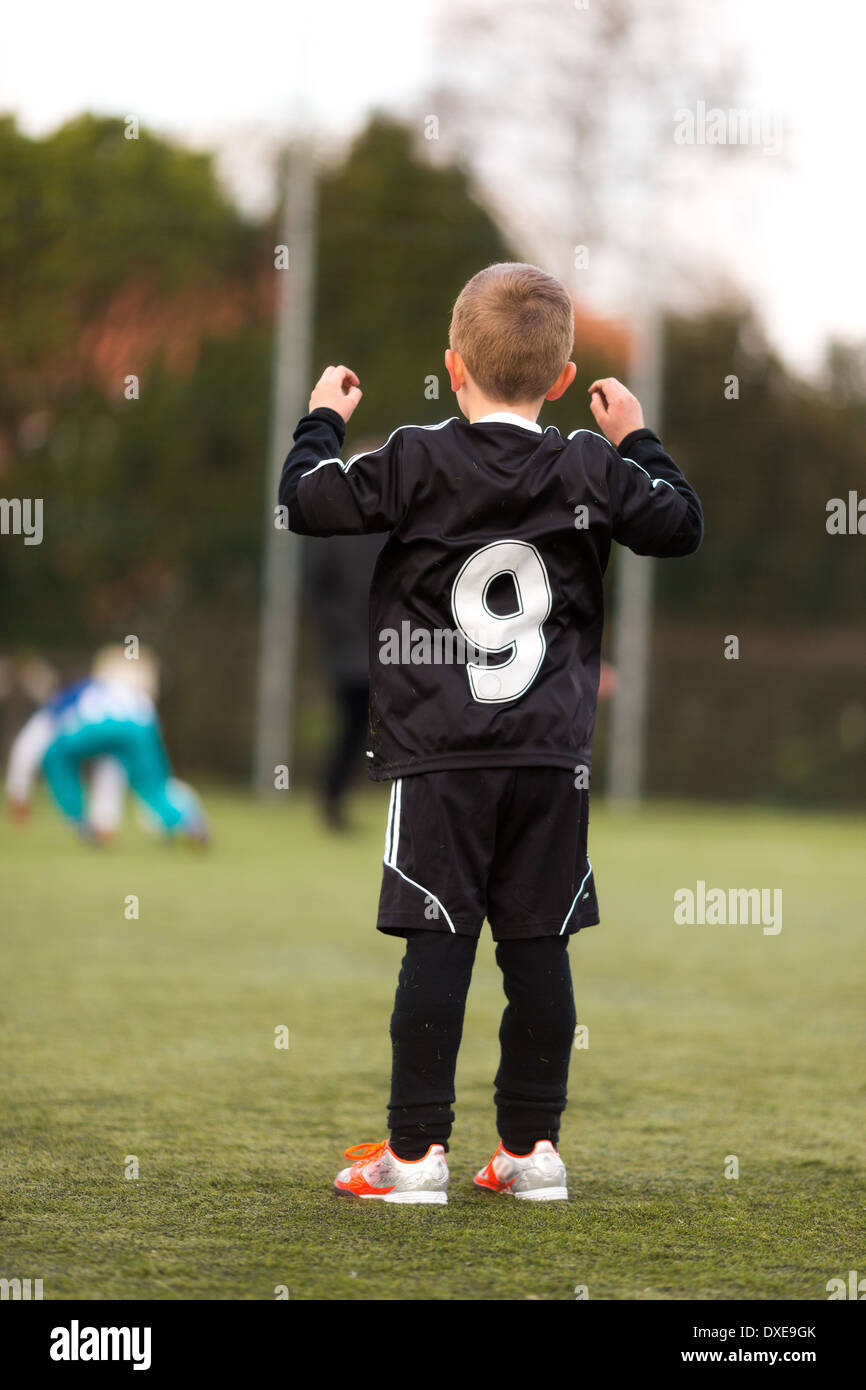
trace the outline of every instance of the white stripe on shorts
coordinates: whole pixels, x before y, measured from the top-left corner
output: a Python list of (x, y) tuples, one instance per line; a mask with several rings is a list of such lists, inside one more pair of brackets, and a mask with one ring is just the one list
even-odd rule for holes
[(578, 889), (568, 913), (564, 921), (559, 935), (564, 934), (566, 927), (583, 889), (592, 872), (592, 867), (591, 863), (587, 858), (588, 869)]
[(417, 888), (438, 906), (447, 921), (452, 934), (456, 934), (456, 930), (448, 913), (440, 899), (431, 891), (412, 879), (399, 868), (396, 863), (399, 846), (401, 810), (402, 804), (402, 778), (397, 778), (392, 784), (386, 833), (384, 863), (393, 869), (409, 884)]

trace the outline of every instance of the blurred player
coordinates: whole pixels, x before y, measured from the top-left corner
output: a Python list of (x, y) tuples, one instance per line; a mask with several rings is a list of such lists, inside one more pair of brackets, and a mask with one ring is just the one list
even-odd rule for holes
[(311, 540), (307, 545), (307, 574), (310, 608), (317, 628), (320, 651), (337, 709), (337, 722), (320, 780), (320, 793), (324, 817), (331, 830), (346, 830), (347, 822), (343, 806), (346, 790), (359, 765), (363, 762), (368, 726), (369, 688), (369, 589), (382, 538), (376, 534)]
[[(120, 825), (127, 786), (141, 802), (151, 824), (167, 835), (179, 835), (203, 844), (208, 838), (207, 824), (199, 800), (190, 788), (171, 776), (153, 700), (157, 684), (157, 666), (150, 654), (142, 651), (136, 659), (127, 659), (121, 647), (108, 647), (96, 656), (91, 677), (61, 690), (34, 713), (17, 736), (10, 751), (6, 783), (7, 802), (13, 818), (21, 822), (28, 816), (33, 782), (41, 771), (59, 811), (74, 825), (82, 837), (96, 844), (109, 843)], [(89, 797), (85, 794), (84, 773), (91, 769)]]

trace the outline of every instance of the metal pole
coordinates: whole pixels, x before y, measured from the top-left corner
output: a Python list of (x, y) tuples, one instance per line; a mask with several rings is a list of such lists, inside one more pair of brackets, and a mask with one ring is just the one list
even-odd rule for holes
[[(653, 560), (623, 548), (618, 551), (613, 659), (619, 680), (613, 700), (608, 765), (608, 795), (613, 804), (628, 805), (641, 800), (645, 789), (645, 764), (654, 566)], [(662, 313), (657, 305), (648, 305), (638, 315), (635, 330), (629, 387), (642, 402), (646, 426), (661, 432), (663, 351), (662, 340)]]
[(285, 765), (291, 774), (292, 735), (295, 695), (295, 663), (302, 538), (274, 525), (279, 477), (296, 422), (306, 411), (310, 385), (315, 247), (315, 175), (311, 140), (299, 137), (280, 158), (280, 180), (283, 201), (278, 243), (288, 248), (288, 268), (277, 270), (277, 295), (263, 549), (263, 564), (254, 767), (254, 787), (261, 798), (274, 795), (277, 768)]

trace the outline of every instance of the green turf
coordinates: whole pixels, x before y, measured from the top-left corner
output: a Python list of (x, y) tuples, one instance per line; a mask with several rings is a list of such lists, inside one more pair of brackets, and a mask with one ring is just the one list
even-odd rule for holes
[[(387, 793), (375, 789), (358, 800), (359, 833), (343, 843), (324, 836), (308, 801), (295, 792), (272, 811), (230, 796), (210, 796), (217, 842), (208, 856), (156, 844), (131, 825), (117, 848), (100, 854), (80, 848), (43, 804), (26, 832), (0, 827), (3, 1043), (0, 1276), (43, 1279), (45, 1298), (269, 1299), (284, 1284), (293, 1299), (570, 1299), (585, 1284), (591, 1299), (825, 1299), (828, 1279), (866, 1268), (862, 1203), (864, 820), (654, 805), (638, 817), (594, 807), (591, 845), (604, 921), (571, 944), (579, 1017), (589, 1028), (590, 1048), (573, 1054), (571, 1097), (561, 1144), (573, 1197), (568, 1205), (533, 1206), (474, 1192), (469, 1179), (495, 1146), (492, 1099), (501, 993), (488, 932), (479, 951), (458, 1074), (458, 1120), (450, 1153), (451, 1189), (448, 1208), (393, 1207), (334, 1199), (329, 1188), (346, 1144), (383, 1137), (388, 1061), (387, 1026), (401, 944), (374, 931)], [(701, 879), (713, 886), (783, 888), (785, 925), (777, 937), (752, 927), (675, 926), (672, 893)], [(141, 899), (138, 921), (123, 916), (129, 893)], [(274, 1028), (290, 1028), (289, 1050), (274, 1048)], [(739, 1157), (739, 1180), (723, 1176), (728, 1154)], [(138, 1180), (124, 1177), (127, 1154), (139, 1160)]]

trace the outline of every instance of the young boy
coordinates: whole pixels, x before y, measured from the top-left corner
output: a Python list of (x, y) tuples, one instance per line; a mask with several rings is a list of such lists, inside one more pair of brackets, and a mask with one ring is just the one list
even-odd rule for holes
[(566, 438), (535, 423), (544, 400), (558, 399), (575, 379), (572, 303), (561, 283), (531, 265), (505, 263), (487, 267), (468, 282), (455, 303), (445, 364), (462, 414), (435, 426), (402, 426), (377, 450), (339, 461), (346, 424), (361, 398), (359, 379), (345, 366), (328, 367), (315, 387), (284, 466), (278, 493), (294, 531), (317, 535), (388, 531), (371, 586), (370, 773), (391, 783), (378, 930), (407, 939), (391, 1023), (393, 1057), (388, 1140), (345, 1151), (352, 1164), (335, 1179), (337, 1193), (392, 1202), (445, 1203), (456, 1061), (473, 961), (483, 919), (490, 922), (507, 1000), (500, 1031), (501, 1057), (495, 1085), (499, 1147), (474, 1180), (478, 1187), (528, 1200), (565, 1200), (566, 1174), (557, 1146), (576, 1018), (567, 948), (570, 935), (599, 921), (592, 867), (587, 856), (588, 774), (599, 677), (604, 575), (612, 539), (641, 554), (670, 558), (695, 552), (704, 534), (699, 499), (643, 420), (640, 403), (614, 378), (590, 386), (592, 412), (605, 437), (580, 429)]

